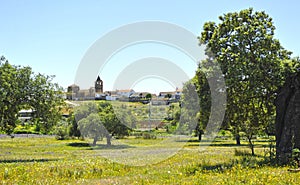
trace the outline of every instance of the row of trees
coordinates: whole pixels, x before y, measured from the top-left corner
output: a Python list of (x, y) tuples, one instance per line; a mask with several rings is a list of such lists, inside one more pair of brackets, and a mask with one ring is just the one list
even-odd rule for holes
[(290, 58), (291, 53), (283, 48), (278, 40), (274, 36), (275, 26), (273, 25), (272, 18), (264, 12), (255, 12), (250, 8), (239, 12), (229, 13), (223, 15), (219, 17), (220, 22), (218, 24), (214, 22), (206, 22), (203, 27), (203, 30), (199, 39), (200, 44), (205, 44), (207, 48), (206, 52), (209, 57), (207, 60), (201, 62), (194, 78), (189, 83), (195, 84), (199, 96), (201, 107), (199, 112), (200, 127), (205, 128), (207, 124), (210, 112), (211, 99), (210, 95), (211, 91), (206, 78), (206, 72), (212, 70), (204, 63), (211, 62), (215, 62), (221, 67), (225, 80), (227, 97), (226, 114), (222, 126), (224, 128), (230, 129), (236, 137), (237, 144), (240, 144), (240, 132), (244, 132), (248, 140), (253, 156), (254, 154), (254, 146), (252, 140), (254, 135), (267, 130), (274, 133), (270, 128), (274, 128), (275, 120), (275, 107), (274, 102), (278, 91), (288, 76), (298, 71), (299, 60)]
[(61, 109), (63, 108), (64, 102), (62, 91), (63, 89), (55, 83), (52, 83), (53, 76), (49, 76), (41, 74), (35, 74), (30, 67), (24, 67), (11, 65), (2, 55), (0, 58), (0, 131), (10, 134), (12, 133), (18, 122), (18, 112), (23, 109), (32, 109), (34, 113), (32, 121), (36, 126), (37, 130), (42, 133), (46, 133), (50, 131), (55, 124), (61, 119)]
[[(134, 128), (137, 120), (130, 109), (126, 110), (121, 107), (113, 107), (109, 102), (93, 102), (87, 103), (73, 109), (67, 106), (64, 100), (64, 94), (63, 89), (57, 84), (52, 82), (54, 76), (49, 76), (38, 73), (34, 73), (30, 67), (26, 67), (11, 65), (6, 58), (2, 56), (0, 60), (0, 133), (5, 133), (10, 135), (16, 130), (16, 126), (18, 132), (26, 133), (31, 132), (45, 134), (56, 134), (58, 139), (63, 139), (68, 136), (83, 137), (92, 137), (94, 146), (97, 141), (106, 138), (107, 140), (107, 145), (111, 145), (111, 139), (113, 136), (122, 137), (129, 134), (130, 128)], [(33, 110), (32, 118), (25, 124), (18, 119), (20, 110)], [(62, 115), (65, 111), (71, 113), (69, 118), (63, 118)], [(34, 130), (31, 130), (33, 126)]]

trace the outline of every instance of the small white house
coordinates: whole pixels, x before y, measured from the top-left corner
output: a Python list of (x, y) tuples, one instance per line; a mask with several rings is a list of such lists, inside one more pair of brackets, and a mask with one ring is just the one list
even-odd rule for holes
[(117, 95), (120, 97), (124, 97), (128, 98), (136, 92), (132, 89), (126, 89), (124, 90), (116, 90)]
[(30, 120), (31, 119), (32, 119), (34, 112), (34, 110), (30, 109), (26, 110), (20, 110), (18, 113), (18, 119), (23, 122), (26, 122)]
[(106, 98), (106, 100), (110, 101), (114, 101), (118, 100), (118, 96), (116, 95), (107, 95)]

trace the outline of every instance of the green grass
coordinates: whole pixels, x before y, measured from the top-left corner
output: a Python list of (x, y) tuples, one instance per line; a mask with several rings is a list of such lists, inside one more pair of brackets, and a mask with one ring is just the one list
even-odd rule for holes
[[(162, 149), (167, 147), (161, 143), (162, 139), (148, 140), (130, 138), (119, 140), (118, 143), (111, 147), (104, 146), (105, 141), (99, 143), (96, 147), (92, 147), (86, 144), (87, 141), (73, 140), (58, 141), (51, 137), (37, 138), (16, 138), (12, 139), (7, 137), (0, 139), (0, 182), (3, 184), (233, 184), (231, 185), (240, 184), (300, 184), (300, 173), (294, 173), (288, 172), (289, 167), (270, 166), (265, 162), (267, 158), (267, 141), (257, 141), (255, 150), (257, 154), (255, 157), (249, 156), (249, 151), (245, 142), (239, 147), (234, 145), (234, 141), (230, 140), (217, 140), (210, 146), (206, 147), (207, 143), (202, 142), (199, 149), (199, 142), (192, 140), (186, 142), (178, 142), (178, 146), (185, 144), (183, 148), (174, 155), (155, 164), (143, 166), (133, 166), (117, 163), (103, 157), (102, 153), (111, 152), (116, 154), (133, 150), (143, 147), (155, 146), (156, 149)], [(147, 158), (154, 158), (157, 156), (148, 154)], [(167, 146), (171, 148), (175, 147), (176, 143), (172, 146)]]

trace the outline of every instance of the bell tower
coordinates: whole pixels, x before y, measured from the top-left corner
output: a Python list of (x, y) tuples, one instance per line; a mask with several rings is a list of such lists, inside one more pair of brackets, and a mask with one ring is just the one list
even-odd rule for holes
[(98, 93), (103, 93), (103, 82), (100, 78), (100, 76), (98, 76), (95, 82), (95, 92)]

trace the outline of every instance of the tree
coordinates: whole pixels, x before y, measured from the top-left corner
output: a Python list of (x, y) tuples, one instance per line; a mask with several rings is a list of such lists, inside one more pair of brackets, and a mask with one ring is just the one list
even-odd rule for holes
[(203, 71), (204, 69), (199, 65), (198, 69), (197, 69), (195, 77), (193, 79), (199, 98), (199, 103), (200, 107), (197, 116), (199, 123), (196, 128), (196, 133), (200, 142), (202, 139), (202, 134), (204, 134), (204, 131), (208, 123), (211, 109), (211, 94), (209, 85), (204, 72)]
[[(104, 125), (108, 132), (107, 131), (105, 136), (107, 140), (107, 145), (110, 146), (111, 144), (111, 139), (114, 135), (115, 136), (119, 137), (128, 136), (131, 129), (126, 125), (130, 125), (130, 123), (126, 122), (121, 122), (120, 120), (125, 117), (118, 117), (117, 114), (119, 113), (115, 113), (113, 106), (108, 102), (100, 102), (99, 104), (100, 110), (99, 114), (100, 114), (102, 124)], [(118, 115), (125, 116), (124, 114), (120, 114)]]
[(197, 115), (200, 109), (198, 94), (197, 93), (196, 88), (193, 81), (191, 80), (185, 83), (183, 87), (182, 95), (181, 100), (180, 119), (177, 131), (180, 134), (190, 134), (198, 128), (199, 120), (197, 119)]
[(21, 94), (18, 83), (17, 79), (18, 69), (15, 67), (9, 64), (7, 60), (3, 57), (1, 57), (0, 70), (0, 100), (1, 98), (0, 105), (0, 126), (1, 130), (8, 134), (11, 134), (16, 126), (17, 116), (17, 114), (21, 109), (20, 103), (21, 99)]
[(172, 95), (168, 93), (169, 94), (166, 94), (164, 98), (166, 98), (170, 99), (172, 96)]
[(18, 113), (21, 109), (33, 109), (35, 113), (35, 122), (44, 133), (49, 131), (58, 121), (61, 117), (60, 113), (60, 109), (63, 105), (62, 90), (58, 85), (52, 82), (53, 77), (42, 75), (41, 74), (35, 75), (30, 67), (24, 67), (11, 65), (3, 56), (0, 59), (0, 130), (8, 134), (11, 134), (17, 125)]
[(215, 60), (212, 56), (211, 52), (206, 51), (208, 58), (204, 60), (199, 63), (198, 68), (194, 77), (190, 81), (194, 86), (198, 95), (198, 103), (199, 111), (196, 116), (198, 123), (195, 130), (200, 142), (202, 138), (202, 135), (205, 131), (208, 138), (212, 138), (216, 135), (222, 124), (222, 120), (221, 120), (224, 116), (225, 102), (226, 96), (226, 90), (224, 86), (224, 81), (223, 76)]
[(30, 94), (30, 100), (27, 104), (35, 110), (34, 118), (37, 128), (43, 133), (48, 133), (54, 125), (56, 125), (62, 117), (62, 109), (65, 105), (63, 97), (63, 88), (59, 87), (59, 85), (55, 83), (52, 83), (54, 76), (47, 76), (40, 74), (36, 74), (38, 75), (33, 75), (33, 78), (28, 85), (30, 88), (31, 93)]
[[(120, 124), (122, 124), (130, 128), (136, 128), (137, 120), (137, 118), (133, 111), (130, 109), (126, 109), (126, 108), (124, 109), (120, 107), (116, 107), (116, 105), (113, 110), (114, 110), (114, 113), (117, 117), (120, 122)], [(119, 137), (122, 137), (126, 135), (126, 134), (124, 135), (119, 135)]]
[(152, 94), (148, 93), (148, 95), (147, 93), (145, 97), (147, 100), (151, 100), (152, 98)]
[(270, 17), (264, 12), (255, 12), (250, 8), (239, 12), (229, 13), (219, 17), (221, 22), (217, 24), (213, 22), (205, 22), (203, 30), (199, 39), (201, 44), (206, 44), (208, 51), (212, 52), (215, 59), (219, 64), (224, 75), (228, 94), (227, 98), (226, 119), (227, 123), (235, 132), (236, 136), (239, 136), (239, 132), (244, 131), (248, 140), (253, 155), (254, 149), (252, 141), (253, 136), (266, 127), (270, 121), (274, 121), (275, 108), (273, 103), (275, 99), (277, 88), (284, 83), (284, 69), (281, 62), (289, 58), (291, 53), (285, 50), (274, 37), (275, 28)]
[(78, 130), (78, 125), (76, 120), (74, 114), (73, 115), (72, 113), (68, 119), (69, 124), (69, 128), (68, 132), (69, 136), (73, 136), (79, 138), (81, 135), (79, 128)]
[(85, 103), (77, 107), (75, 107), (74, 114), (76, 121), (78, 122), (82, 119), (88, 117), (88, 115), (89, 115), (93, 113), (97, 113), (99, 112), (99, 108), (98, 108), (96, 103), (92, 102), (89, 102)]
[[(87, 117), (80, 120), (79, 119), (78, 126), (82, 135), (86, 137), (90, 137), (93, 138), (93, 146), (95, 146), (97, 141), (100, 139), (101, 139), (106, 136), (107, 132), (107, 131), (101, 122), (102, 121), (100, 115), (97, 113), (92, 113), (87, 116)], [(109, 146), (110, 144), (110, 137), (108, 141), (107, 142)]]
[(130, 130), (126, 125), (122, 124), (114, 112), (112, 105), (108, 102), (99, 101), (98, 104), (92, 102), (83, 104), (75, 110), (75, 117), (78, 122), (78, 127), (82, 135), (82, 136), (89, 137), (93, 138), (93, 145), (96, 145), (96, 143), (99, 139), (106, 138), (107, 144), (109, 147), (111, 144), (111, 138), (114, 136), (118, 136), (120, 137), (128, 135)]

